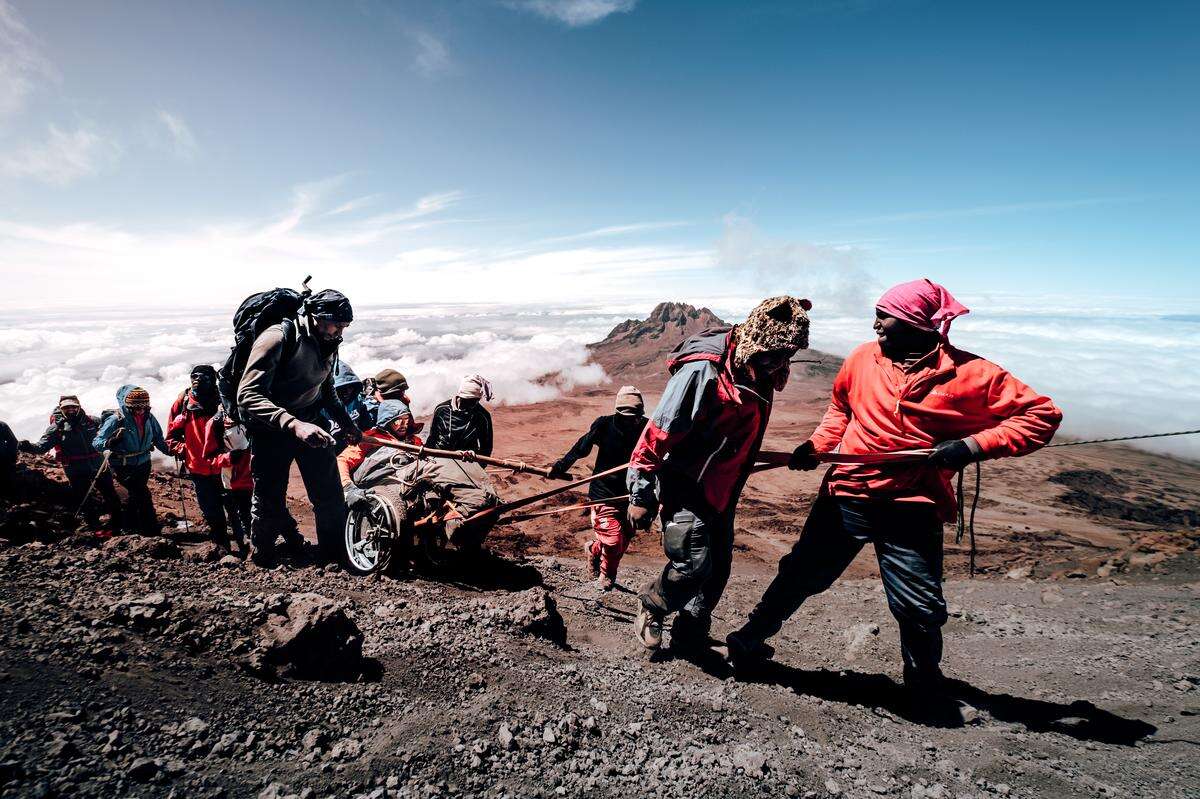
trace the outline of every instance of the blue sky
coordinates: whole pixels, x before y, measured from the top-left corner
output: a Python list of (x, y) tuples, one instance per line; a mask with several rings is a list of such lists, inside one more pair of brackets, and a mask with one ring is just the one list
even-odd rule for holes
[(652, 0), (529, 0), (457, 2), (73, 2), (0, 0), (0, 271), (10, 288), (0, 305), (227, 304), (262, 286), (293, 283), (306, 273), (368, 301), (623, 303), (672, 298), (706, 301), (790, 291), (844, 310), (856, 309), (890, 282), (928, 275), (966, 296), (1060, 297), (1083, 294), (1173, 311), (1200, 311), (1200, 102), (1200, 7), (1193, 3), (980, 3), (861, 0), (797, 2), (656, 2)]

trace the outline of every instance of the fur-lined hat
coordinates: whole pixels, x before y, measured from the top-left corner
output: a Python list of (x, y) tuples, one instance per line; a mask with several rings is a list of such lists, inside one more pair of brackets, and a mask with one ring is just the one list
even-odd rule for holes
[(813, 306), (808, 299), (798, 299), (785, 295), (770, 298), (763, 301), (751, 311), (745, 322), (737, 327), (737, 339), (733, 362), (737, 368), (744, 369), (754, 355), (775, 350), (793, 350), (806, 349), (808, 345), (809, 319), (806, 312)]

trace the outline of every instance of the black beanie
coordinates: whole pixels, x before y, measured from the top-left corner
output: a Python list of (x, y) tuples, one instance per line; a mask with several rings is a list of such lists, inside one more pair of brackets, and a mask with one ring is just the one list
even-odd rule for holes
[(349, 300), (340, 292), (330, 289), (326, 289), (312, 295), (306, 302), (307, 311), (315, 318), (324, 318), (339, 324), (348, 324), (353, 321), (353, 312)]

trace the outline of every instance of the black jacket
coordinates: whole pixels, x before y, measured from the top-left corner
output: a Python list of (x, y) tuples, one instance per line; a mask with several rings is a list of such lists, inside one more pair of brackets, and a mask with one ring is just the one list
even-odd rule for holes
[(0, 421), (0, 470), (11, 470), (17, 459), (17, 440), (10, 428), (6, 423)]
[(457, 450), (470, 450), (480, 455), (489, 456), (493, 450), (493, 436), (492, 421), (489, 413), (481, 403), (475, 403), (472, 407), (455, 410), (450, 399), (437, 406), (434, 411), (426, 446), (436, 449)]
[[(596, 474), (629, 462), (633, 450), (647, 421), (645, 417), (640, 416), (623, 425), (618, 423), (618, 418), (616, 414), (597, 417), (587, 432), (555, 466), (565, 471), (577, 461), (587, 456), (594, 446), (599, 448), (592, 474)], [(589, 486), (589, 497), (593, 500), (602, 500), (626, 495), (626, 471), (621, 471), (594, 481)]]
[(76, 465), (85, 464), (93, 467), (98, 464), (101, 454), (93, 447), (93, 439), (96, 435), (101, 424), (97, 418), (82, 413), (72, 421), (59, 412), (55, 412), (52, 422), (34, 446), (38, 451), (45, 453), (52, 449), (56, 449), (59, 462), (66, 468)]

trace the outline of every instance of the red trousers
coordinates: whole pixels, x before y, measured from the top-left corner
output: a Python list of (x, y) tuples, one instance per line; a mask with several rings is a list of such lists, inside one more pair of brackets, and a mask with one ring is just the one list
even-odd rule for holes
[(596, 537), (591, 546), (592, 555), (600, 554), (601, 573), (615, 580), (620, 560), (627, 549), (632, 538), (633, 531), (627, 519), (625, 503), (607, 504), (592, 506), (591, 513), (591, 524)]

